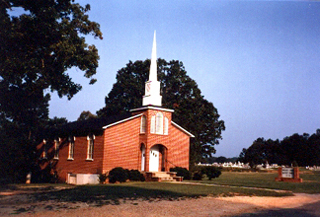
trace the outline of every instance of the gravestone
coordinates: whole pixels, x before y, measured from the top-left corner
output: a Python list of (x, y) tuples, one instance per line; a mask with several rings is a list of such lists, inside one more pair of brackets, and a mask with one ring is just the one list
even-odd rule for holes
[(285, 168), (279, 167), (278, 170), (278, 176), (279, 177), (275, 178), (275, 181), (293, 182), (302, 182), (302, 180), (299, 176), (299, 169), (298, 167), (290, 168)]

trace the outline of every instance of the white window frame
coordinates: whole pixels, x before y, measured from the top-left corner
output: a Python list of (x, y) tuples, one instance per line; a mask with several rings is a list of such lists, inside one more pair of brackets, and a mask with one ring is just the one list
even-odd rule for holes
[(74, 150), (75, 142), (76, 138), (72, 136), (69, 136), (68, 139), (69, 145), (68, 160), (74, 160)]
[(47, 159), (47, 150), (48, 152), (47, 144), (47, 140), (43, 139), (43, 150), (41, 155), (41, 159)]
[(169, 121), (170, 120), (166, 117), (165, 116), (164, 123), (164, 135), (168, 135)]
[(150, 133), (154, 134), (155, 133), (155, 129), (156, 123), (155, 115), (154, 114), (151, 118), (150, 131)]
[(57, 160), (59, 159), (59, 152), (60, 138), (58, 138), (54, 140), (54, 159)]
[(164, 117), (163, 119), (164, 116), (162, 112), (158, 112), (156, 115), (155, 132), (157, 134), (163, 135), (163, 125), (164, 119), (163, 121)]
[(144, 116), (141, 116), (141, 122), (140, 129), (140, 133), (143, 134), (146, 132), (146, 116), (142, 115)]
[(87, 146), (87, 159), (85, 160), (92, 161), (93, 161), (94, 147), (94, 145), (95, 135), (91, 135), (93, 136), (87, 136), (88, 145)]

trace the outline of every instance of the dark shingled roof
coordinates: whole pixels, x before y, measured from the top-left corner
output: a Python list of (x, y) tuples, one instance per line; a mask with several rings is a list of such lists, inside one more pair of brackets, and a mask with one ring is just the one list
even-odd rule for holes
[(117, 122), (130, 117), (132, 116), (130, 112), (125, 114), (116, 116), (111, 116), (103, 118), (93, 118), (86, 120), (70, 122), (59, 126), (52, 127), (47, 131), (49, 135), (47, 136), (52, 137), (58, 137), (77, 136), (86, 136), (91, 133), (95, 134), (96, 135), (101, 135), (103, 132), (103, 127), (110, 124)]

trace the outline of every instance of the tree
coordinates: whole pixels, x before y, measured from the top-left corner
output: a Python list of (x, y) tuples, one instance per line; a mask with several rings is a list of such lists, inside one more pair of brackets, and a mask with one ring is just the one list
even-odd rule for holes
[(78, 119), (76, 120), (78, 121), (87, 120), (95, 118), (97, 118), (97, 116), (93, 114), (89, 111), (85, 111), (81, 112), (81, 113)]
[[(194, 134), (195, 138), (191, 142), (191, 164), (198, 162), (203, 158), (212, 156), (215, 152), (214, 145), (219, 144), (219, 140), (222, 139), (221, 132), (225, 130), (224, 121), (219, 120), (219, 115), (217, 109), (201, 95), (201, 92), (195, 81), (188, 76), (182, 62), (175, 60), (168, 62), (162, 59), (158, 59), (158, 79), (161, 83), (162, 107), (169, 108), (176, 110), (173, 114), (173, 121)], [(130, 109), (141, 107), (142, 103), (142, 97), (144, 94), (144, 85), (147, 80), (149, 72), (150, 60), (138, 61), (134, 62), (130, 61), (125, 67), (119, 70), (116, 77), (117, 81), (108, 95), (105, 99), (106, 106), (96, 113), (101, 117), (129, 112)]]
[[(30, 164), (31, 158), (28, 154), (24, 157), (26, 153), (32, 152), (29, 148), (34, 146), (40, 138), (36, 138), (42, 128), (48, 120), (48, 108), (50, 95), (46, 90), (56, 91), (60, 97), (67, 96), (69, 100), (81, 89), (81, 85), (73, 82), (66, 70), (76, 67), (85, 72), (84, 77), (91, 78), (90, 85), (95, 82), (94, 76), (98, 65), (98, 52), (94, 45), (86, 45), (84, 36), (89, 34), (102, 39), (102, 34), (97, 23), (90, 21), (86, 13), (91, 9), (89, 5), (83, 7), (71, 0), (50, 0), (46, 1), (38, 0), (3, 0), (0, 4), (0, 116), (1, 135), (5, 135), (0, 144), (5, 151), (8, 146), (23, 145), (28, 147), (22, 156), (21, 164)], [(23, 13), (13, 16), (11, 12), (18, 8), (24, 9)], [(14, 150), (13, 155), (17, 157)]]
[(266, 142), (264, 138), (258, 138), (258, 139), (254, 141), (252, 145), (247, 149), (243, 149), (243, 150), (240, 154), (239, 159), (245, 163), (249, 163), (250, 167), (255, 169), (258, 164), (266, 163), (267, 159), (266, 153), (266, 149), (265, 142)]

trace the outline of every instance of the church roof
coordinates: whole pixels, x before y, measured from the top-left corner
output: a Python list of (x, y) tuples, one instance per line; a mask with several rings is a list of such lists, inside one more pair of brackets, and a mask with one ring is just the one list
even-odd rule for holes
[(125, 114), (113, 116), (110, 116), (102, 118), (93, 118), (86, 120), (77, 121), (71, 122), (65, 124), (52, 127), (48, 129), (48, 134), (54, 136), (54, 137), (59, 136), (59, 137), (76, 136), (86, 136), (90, 133), (94, 134), (99, 135), (103, 133), (103, 127), (110, 124), (119, 122), (120, 121), (131, 117), (133, 116), (129, 113), (125, 113)]

